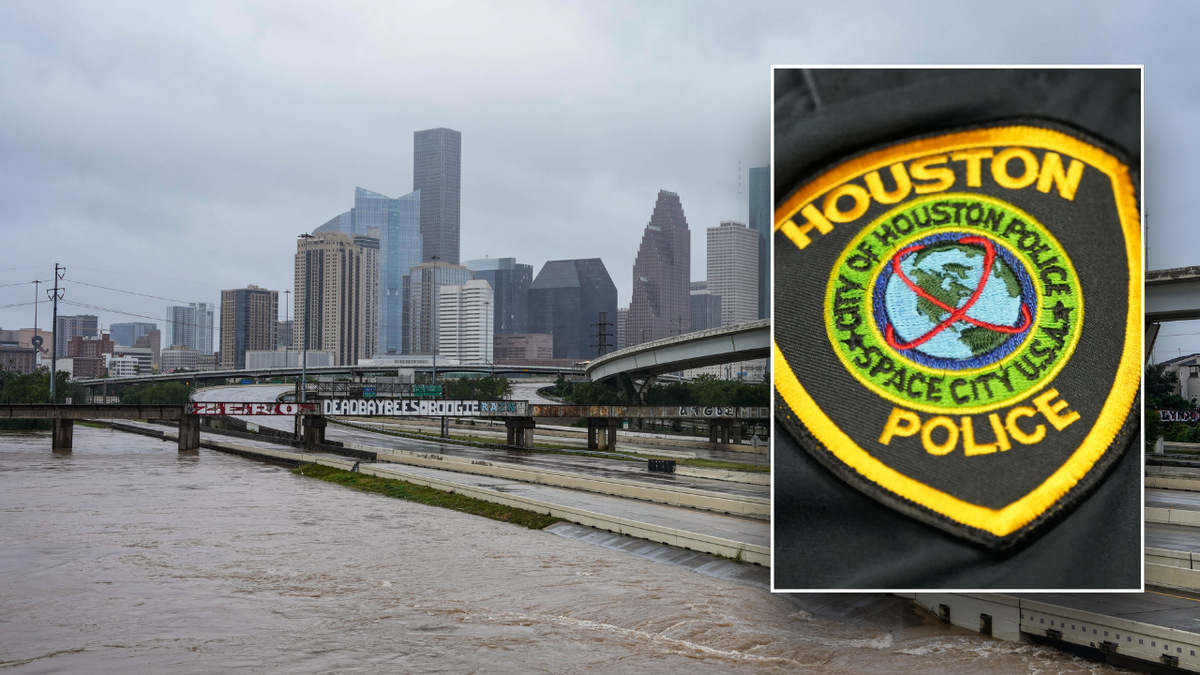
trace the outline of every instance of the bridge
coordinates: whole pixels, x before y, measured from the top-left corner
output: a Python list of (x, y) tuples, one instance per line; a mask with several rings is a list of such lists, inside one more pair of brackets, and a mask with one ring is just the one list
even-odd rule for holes
[(644, 343), (606, 354), (590, 361), (583, 373), (595, 383), (616, 377), (629, 387), (635, 379), (643, 381), (641, 392), (660, 375), (682, 370), (769, 357), (770, 347), (770, 319), (761, 320), (690, 333)]
[(1148, 271), (1146, 275), (1144, 307), (1146, 336), (1145, 343), (1145, 355), (1148, 360), (1158, 333), (1160, 324), (1164, 322), (1200, 319), (1200, 266), (1187, 267)]
[[(117, 385), (226, 379), (250, 379), (300, 377), (304, 374), (311, 377), (347, 375), (358, 380), (369, 374), (396, 373), (398, 366), (360, 365), (302, 367), (280, 367), (256, 369), (201, 371), (193, 371), (115, 378), (83, 379), (74, 382), (88, 388), (109, 385)], [(439, 364), (439, 373), (471, 373), (504, 375), (533, 374), (539, 375), (582, 374), (582, 368), (576, 367), (512, 364), (497, 364), (446, 365)], [(403, 366), (402, 370), (414, 370), (418, 372), (429, 372), (432, 368), (426, 367), (411, 368)]]

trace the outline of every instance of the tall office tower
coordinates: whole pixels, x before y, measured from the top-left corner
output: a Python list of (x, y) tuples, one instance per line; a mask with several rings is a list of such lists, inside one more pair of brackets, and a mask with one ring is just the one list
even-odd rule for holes
[(157, 325), (153, 323), (137, 322), (132, 322), (128, 323), (115, 323), (110, 325), (110, 333), (112, 341), (117, 345), (130, 347), (135, 346), (135, 341), (140, 337), (147, 335), (149, 332), (157, 329)]
[(707, 283), (703, 281), (691, 282), (690, 303), (691, 327), (693, 332), (721, 327), (721, 297), (713, 293), (707, 289)]
[(162, 335), (159, 330), (155, 329), (142, 336), (136, 338), (132, 346), (146, 348), (150, 349), (151, 357), (151, 367), (155, 369), (160, 368), (161, 358), (161, 341)]
[(292, 339), (294, 320), (282, 320), (277, 323), (276, 340), (276, 348), (290, 348), (293, 341)]
[(197, 351), (202, 355), (212, 355), (214, 351), (214, 309), (211, 303), (190, 303), (186, 306), (168, 306), (166, 321), (168, 345), (185, 345), (189, 349)]
[(618, 308), (616, 329), (617, 337), (617, 349), (623, 349), (629, 346), (626, 337), (626, 324), (629, 308)]
[(772, 215), (770, 205), (770, 171), (769, 167), (753, 167), (749, 169), (749, 227), (758, 233), (758, 319), (770, 318), (770, 295), (769, 291), (771, 258), (770, 253), (770, 244), (772, 236)]
[(439, 330), (438, 336), (439, 352), (443, 358), (458, 360), (461, 364), (488, 364), (493, 362), (494, 315), (493, 311), (494, 295), (490, 285), (485, 279), (472, 279), (461, 285), (446, 285), (440, 287), (438, 304)]
[(414, 132), (413, 175), (413, 190), (421, 192), (420, 207), (420, 227), (423, 244), (422, 261), (427, 262), (435, 258), (457, 266), (460, 258), (461, 132), (445, 128), (437, 128)]
[(314, 231), (313, 235), (333, 232), (378, 238), (380, 251), (379, 273), (378, 348), (380, 354), (402, 354), (403, 310), (403, 280), (413, 265), (420, 264), (422, 247), (420, 217), (420, 191), (414, 192), (395, 199), (360, 187), (355, 188), (355, 208), (332, 219)]
[(707, 290), (721, 297), (721, 326), (756, 320), (759, 313), (759, 271), (758, 266), (759, 250), (758, 233), (747, 228), (745, 224), (732, 221), (723, 221), (718, 228), (707, 228)]
[[(553, 334), (553, 358), (558, 359), (590, 359), (598, 356), (596, 333), (599, 312), (604, 312), (608, 323), (614, 323), (618, 320), (617, 291), (602, 261), (598, 259), (548, 261), (529, 287), (529, 333)], [(610, 346), (618, 341), (610, 325), (608, 329)]]
[(93, 315), (64, 316), (59, 315), (53, 333), (57, 355), (62, 358), (68, 354), (68, 345), (73, 337), (93, 338), (98, 336), (98, 317)]
[(476, 279), (486, 280), (491, 285), (494, 295), (494, 323), (496, 335), (518, 334), (526, 332), (528, 321), (527, 294), (533, 277), (533, 269), (531, 265), (517, 263), (514, 258), (485, 259), (468, 261), (466, 265)]
[(404, 281), (404, 314), (406, 321), (403, 328), (402, 338), (403, 354), (433, 354), (435, 341), (433, 328), (435, 319), (439, 314), (438, 299), (440, 287), (450, 285), (465, 285), (470, 278), (470, 273), (466, 267), (438, 260), (422, 263), (413, 267)]
[(333, 352), (336, 365), (356, 365), (359, 359), (371, 358), (377, 353), (379, 334), (379, 290), (380, 244), (378, 239), (361, 235), (351, 236), (344, 233), (328, 231), (313, 235), (298, 238), (294, 269), (293, 348)]
[(644, 231), (640, 247), (633, 268), (633, 289), (626, 326), (626, 343), (631, 346), (637, 344), (689, 332), (690, 318), (689, 284), (690, 276), (690, 233), (678, 194), (660, 189), (651, 218)]
[(247, 350), (273, 350), (275, 346), (278, 315), (278, 292), (251, 285), (241, 289), (221, 290), (221, 325), (220, 366), (222, 370), (244, 369), (246, 365), (245, 354)]

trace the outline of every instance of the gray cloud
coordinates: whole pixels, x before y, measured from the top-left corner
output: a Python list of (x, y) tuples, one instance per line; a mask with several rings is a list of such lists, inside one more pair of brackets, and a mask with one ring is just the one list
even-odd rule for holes
[[(539, 268), (548, 259), (601, 256), (627, 305), (633, 257), (659, 187), (679, 192), (693, 233), (693, 279), (705, 277), (704, 230), (727, 218), (746, 219), (745, 195), (738, 196), (738, 170), (768, 163), (770, 64), (999, 63), (1147, 63), (1147, 209), (1151, 215), (1150, 268), (1200, 264), (1200, 256), (1170, 242), (1189, 233), (1191, 158), (1200, 155), (1200, 137), (1191, 121), (1197, 97), (1190, 34), (1199, 10), (1187, 3), (1102, 3), (1087, 5), (1038, 1), (988, 5), (953, 3), (674, 4), (442, 3), (411, 7), (394, 3), (10, 3), (0, 6), (0, 239), (0, 285), (48, 275), (57, 260), (77, 279), (182, 299), (216, 302), (219, 290), (252, 283), (281, 291), (291, 287), (294, 236), (349, 208), (356, 184), (396, 197), (411, 190), (413, 130), (445, 125), (463, 132), (462, 257), (514, 256)], [(163, 315), (164, 302), (73, 286), (71, 299), (155, 317)], [(33, 314), (25, 307), (0, 311), (0, 327), (28, 326)], [(26, 287), (0, 288), (0, 305), (27, 301)], [(104, 323), (133, 319), (102, 312)], [(1166, 351), (1186, 348), (1163, 337)], [(87, 267), (159, 278), (91, 271)]]

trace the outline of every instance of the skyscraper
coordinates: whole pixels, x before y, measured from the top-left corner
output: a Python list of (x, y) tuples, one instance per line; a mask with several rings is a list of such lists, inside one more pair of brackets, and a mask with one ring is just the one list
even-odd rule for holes
[(93, 338), (98, 336), (98, 317), (93, 315), (64, 316), (59, 314), (53, 333), (56, 352), (59, 357), (65, 357), (68, 352), (68, 345), (73, 337)]
[[(595, 323), (600, 312), (605, 312), (607, 322), (615, 324), (617, 320), (617, 291), (601, 259), (547, 261), (529, 288), (529, 333), (553, 334), (553, 358), (558, 359), (591, 359), (598, 355)], [(618, 340), (610, 326), (608, 343), (615, 346)]]
[(443, 286), (453, 285), (458, 286), (465, 285), (471, 276), (466, 267), (437, 260), (414, 266), (404, 281), (403, 292), (406, 322), (402, 332), (403, 354), (434, 354), (434, 328), (435, 316), (439, 316), (439, 289)]
[(482, 279), (471, 279), (460, 285), (440, 286), (438, 307), (439, 325), (438, 341), (440, 355), (444, 358), (457, 360), (463, 364), (484, 364), (493, 362), (493, 291), (488, 282)]
[(203, 355), (212, 355), (214, 350), (213, 332), (214, 324), (214, 309), (211, 303), (190, 303), (186, 306), (168, 306), (166, 319), (167, 341), (169, 346), (182, 345)]
[(759, 311), (759, 271), (758, 267), (759, 235), (744, 224), (732, 221), (723, 221), (718, 228), (707, 228), (707, 290), (721, 297), (721, 326), (757, 320)]
[(355, 188), (355, 208), (334, 218), (315, 230), (313, 234), (338, 232), (352, 236), (364, 236), (378, 238), (380, 251), (378, 291), (379, 305), (377, 315), (378, 349), (381, 354), (402, 354), (402, 334), (405, 321), (403, 313), (403, 280), (413, 266), (421, 262), (420, 192), (416, 191), (395, 199), (360, 187)]
[(445, 128), (436, 128), (414, 132), (413, 175), (413, 189), (420, 192), (420, 229), (423, 243), (422, 261), (429, 262), (435, 258), (457, 266), (460, 257), (461, 132)]
[(378, 328), (380, 261), (379, 240), (361, 235), (352, 236), (339, 232), (326, 231), (312, 236), (303, 236), (298, 240), (295, 261), (293, 325), (293, 348), (327, 351), (335, 355), (335, 365), (354, 365), (361, 359), (370, 358), (377, 353), (379, 335)]
[(220, 366), (222, 370), (242, 369), (246, 367), (246, 350), (274, 350), (275, 346), (278, 315), (278, 292), (250, 285), (245, 288), (221, 291), (221, 331)]
[(772, 218), (770, 202), (770, 171), (769, 167), (753, 167), (749, 169), (749, 227), (758, 233), (758, 318), (770, 318), (770, 246), (772, 227)]
[(152, 331), (157, 329), (157, 325), (153, 323), (139, 322), (132, 322), (128, 323), (115, 323), (110, 325), (110, 333), (112, 341), (116, 344), (122, 346), (130, 347), (134, 346), (137, 338), (147, 335)]
[(721, 297), (708, 290), (706, 282), (691, 282), (690, 305), (691, 326), (692, 332), (721, 327)]
[(626, 323), (626, 344), (630, 346), (679, 334), (689, 332), (690, 318), (690, 233), (679, 197), (676, 193), (660, 189), (649, 223), (645, 228), (633, 270), (633, 291)]
[(474, 278), (486, 280), (491, 285), (494, 295), (494, 326), (496, 335), (503, 335), (525, 333), (528, 321), (527, 296), (529, 287), (533, 278), (533, 270), (531, 265), (517, 263), (514, 258), (486, 258), (486, 259), (467, 261), (466, 266), (473, 274)]

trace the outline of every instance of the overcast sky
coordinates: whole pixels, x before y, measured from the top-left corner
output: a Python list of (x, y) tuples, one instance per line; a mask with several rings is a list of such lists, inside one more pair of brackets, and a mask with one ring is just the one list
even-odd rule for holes
[[(33, 300), (32, 279), (50, 279), (55, 261), (66, 265), (68, 279), (182, 301), (218, 302), (220, 289), (256, 285), (290, 291), (296, 236), (351, 208), (355, 185), (396, 197), (412, 190), (413, 131), (442, 125), (462, 132), (462, 258), (513, 257), (538, 269), (549, 259), (601, 257), (618, 288), (620, 306), (629, 304), (633, 258), (660, 188), (679, 192), (692, 233), (692, 279), (705, 278), (705, 230), (725, 219), (747, 220), (746, 168), (768, 164), (770, 64), (1145, 64), (1149, 267), (1200, 265), (1191, 219), (1200, 152), (1198, 64), (1193, 39), (1200, 12), (1194, 3), (1058, 3), (1041, 0), (1026, 3), (651, 3), (650, 9), (619, 3), (304, 3), (104, 3), (0, 2), (0, 307)], [(168, 301), (67, 283), (66, 300), (162, 319)], [(1200, 349), (1200, 325), (1166, 325), (1155, 353), (1160, 359)], [(0, 328), (29, 327), (33, 307), (0, 308)], [(63, 314), (98, 313), (104, 325), (140, 317), (65, 305)], [(38, 325), (48, 326), (49, 308), (43, 304)]]

